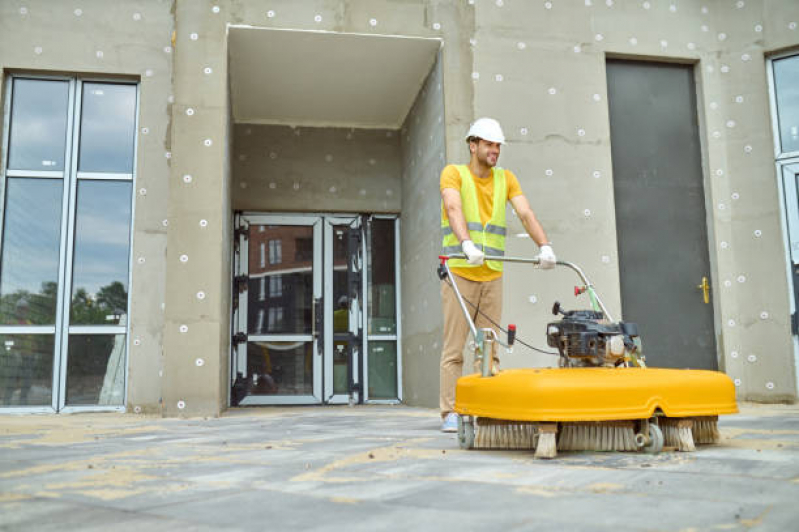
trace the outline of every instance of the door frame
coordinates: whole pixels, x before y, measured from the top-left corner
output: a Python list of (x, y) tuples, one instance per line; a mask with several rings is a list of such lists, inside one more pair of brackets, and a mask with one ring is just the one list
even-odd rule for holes
[[(257, 396), (247, 395), (239, 402), (239, 406), (268, 405), (296, 405), (317, 404), (322, 401), (322, 364), (317, 362), (317, 357), (321, 357), (318, 335), (313, 329), (315, 321), (312, 317), (312, 334), (286, 334), (248, 335), (248, 297), (240, 297), (234, 294), (239, 300), (234, 316), (234, 331), (243, 331), (247, 336), (247, 341), (232, 345), (232, 379), (240, 372), (247, 378), (247, 345), (251, 339), (282, 341), (293, 341), (312, 342), (313, 378), (312, 394), (292, 396)], [(322, 217), (308, 215), (302, 216), (243, 213), (238, 216), (237, 225), (246, 223), (248, 229), (250, 225), (276, 225), (309, 226), (313, 228), (313, 257), (312, 261), (313, 281), (312, 306), (322, 295), (322, 268)], [(241, 264), (249, 264), (249, 247), (243, 231), (238, 233), (239, 249), (236, 273), (242, 272)]]
[[(324, 225), (323, 247), (324, 251), (323, 267), (324, 283), (324, 349), (323, 360), (324, 382), (323, 390), (324, 398), (322, 402), (326, 404), (343, 404), (360, 402), (360, 391), (354, 390), (347, 394), (335, 394), (333, 372), (334, 366), (334, 324), (333, 315), (334, 311), (333, 276), (333, 225), (349, 225), (351, 230), (363, 231), (360, 215), (321, 215)], [(360, 238), (360, 249), (356, 257), (348, 257), (348, 260), (357, 260), (354, 268), (360, 275), (360, 297), (350, 301), (348, 329), (351, 338), (361, 339), (357, 346), (350, 345), (350, 349), (357, 348), (350, 358), (352, 365), (348, 370), (356, 385), (360, 382), (362, 354), (364, 353), (365, 339), (361, 333), (364, 316), (366, 284), (365, 273), (365, 238)], [(324, 265), (332, 265), (328, 269)], [(348, 269), (354, 265), (348, 265)]]

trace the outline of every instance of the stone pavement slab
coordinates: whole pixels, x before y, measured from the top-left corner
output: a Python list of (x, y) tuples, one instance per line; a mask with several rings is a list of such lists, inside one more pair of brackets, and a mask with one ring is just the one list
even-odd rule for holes
[(541, 461), (524, 451), (461, 451), (453, 434), (441, 434), (436, 411), (402, 406), (316, 407), (235, 409), (216, 419), (167, 419), (121, 414), (88, 414), (0, 417), (0, 530), (217, 530), (431, 530), (457, 528), (463, 530), (799, 530), (799, 405), (742, 405), (740, 414), (721, 418), (722, 443), (690, 453), (665, 452), (658, 455), (631, 453), (561, 453), (556, 460)]

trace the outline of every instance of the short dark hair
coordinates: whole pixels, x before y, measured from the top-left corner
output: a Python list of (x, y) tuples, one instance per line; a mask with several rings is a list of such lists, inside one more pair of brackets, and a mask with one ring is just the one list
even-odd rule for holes
[(470, 136), (466, 138), (467, 144), (468, 144), (472, 142), (476, 142), (479, 143), (480, 137), (474, 136)]

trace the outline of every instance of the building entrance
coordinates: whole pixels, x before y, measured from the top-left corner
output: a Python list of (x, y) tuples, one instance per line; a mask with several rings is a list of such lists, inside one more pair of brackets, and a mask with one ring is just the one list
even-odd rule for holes
[(236, 216), (236, 237), (233, 317), (231, 405), (311, 404), (340, 404), (350, 402), (400, 401), (399, 329), (397, 315), (397, 218), (360, 215), (272, 215), (243, 213)]

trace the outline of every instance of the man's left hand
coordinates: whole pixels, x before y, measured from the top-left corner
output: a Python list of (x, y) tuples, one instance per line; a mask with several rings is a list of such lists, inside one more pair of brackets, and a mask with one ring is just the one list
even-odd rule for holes
[(540, 252), (538, 256), (539, 264), (542, 269), (552, 269), (556, 265), (557, 259), (551, 246), (547, 244), (540, 246)]

